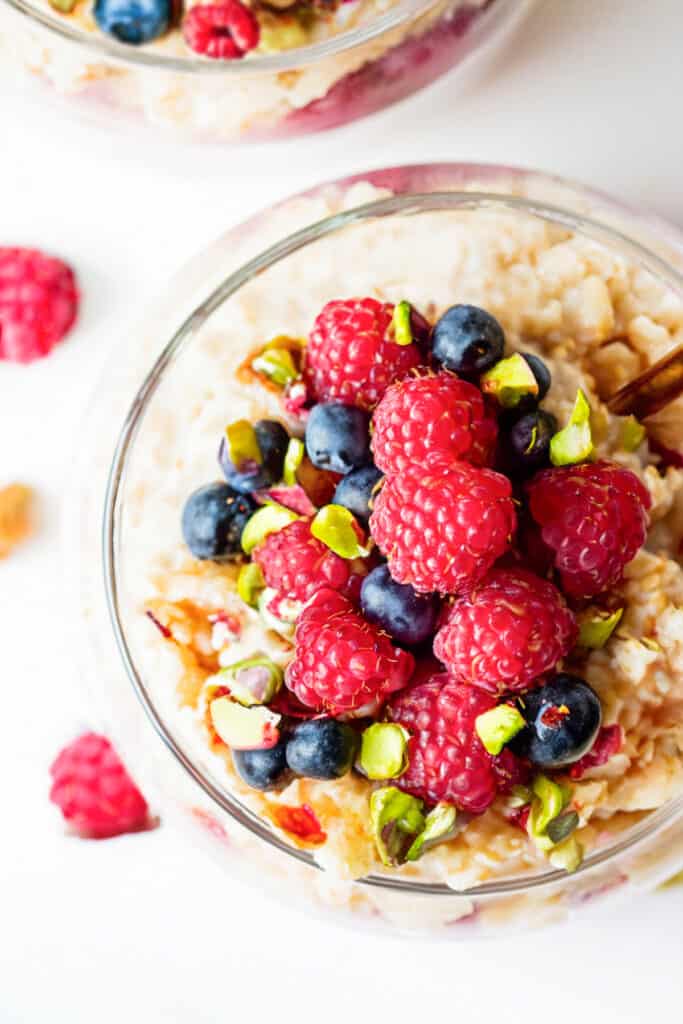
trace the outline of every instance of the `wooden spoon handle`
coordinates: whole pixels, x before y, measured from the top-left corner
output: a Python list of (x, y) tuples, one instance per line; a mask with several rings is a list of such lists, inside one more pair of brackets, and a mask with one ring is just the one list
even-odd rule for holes
[(683, 394), (683, 345), (680, 345), (666, 356), (608, 398), (607, 405), (610, 411), (617, 415), (632, 415), (641, 420), (657, 412)]

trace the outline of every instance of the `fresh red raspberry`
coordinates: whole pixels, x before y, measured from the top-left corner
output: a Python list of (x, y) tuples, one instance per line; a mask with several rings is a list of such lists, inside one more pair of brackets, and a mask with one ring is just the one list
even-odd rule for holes
[(551, 583), (526, 570), (496, 568), (468, 594), (457, 599), (451, 608), (447, 620), (434, 639), (434, 652), (457, 680), (498, 695), (508, 692), (520, 692), (541, 681), (538, 677), (555, 667), (574, 645), (578, 631), (575, 619), (558, 589)]
[(477, 465), (489, 465), (497, 437), (497, 421), (485, 404), (481, 390), (448, 372), (441, 373), (411, 378), (396, 383), (388, 389), (374, 413), (372, 447), (376, 465), (386, 474), (398, 474), (411, 465), (421, 465), (433, 472), (451, 466), (455, 461), (464, 460)]
[(509, 547), (517, 525), (510, 481), (499, 473), (457, 462), (446, 471), (434, 473), (414, 466), (402, 474), (388, 478), (375, 498), (370, 524), (371, 534), (388, 561), (392, 577), (399, 583), (409, 583), (419, 592), (459, 593), (469, 589), (481, 580), (495, 562)]
[(50, 768), (52, 781), (49, 799), (60, 808), (65, 819), (81, 836), (92, 838), (105, 838), (142, 829), (148, 824), (149, 818), (147, 803), (129, 775), (109, 741), (101, 735), (85, 733), (62, 750)]
[(329, 588), (317, 592), (298, 619), (295, 638), (295, 657), (286, 670), (286, 684), (304, 705), (333, 714), (357, 712), (361, 709), (376, 710), (390, 694), (406, 685), (414, 669), (414, 660), (411, 654), (393, 646), (387, 635), (366, 621), (354, 608), (348, 598)]
[(614, 724), (601, 728), (591, 749), (570, 767), (568, 773), (573, 780), (580, 780), (588, 770), (606, 764), (610, 758), (620, 751), (624, 742), (624, 733), (620, 724)]
[(458, 809), (476, 814), (483, 813), (494, 799), (497, 791), (497, 779), (492, 757), (488, 754), (475, 731), (475, 718), (495, 706), (495, 700), (481, 691), (452, 681), (445, 673), (435, 675), (427, 682), (411, 687), (391, 700), (387, 707), (388, 719), (402, 725), (410, 734), (408, 745), (408, 769), (396, 781), (397, 786), (431, 804), (444, 801), (454, 804)]
[(33, 249), (0, 247), (0, 359), (23, 363), (27, 363), (46, 356), (73, 326), (77, 316), (79, 297), (76, 279), (72, 269), (60, 260)]
[(543, 543), (554, 552), (554, 563), (566, 593), (576, 599), (595, 597), (620, 582), (624, 568), (634, 557), (645, 541), (651, 500), (647, 490), (635, 474), (613, 463), (601, 461), (594, 463), (549, 469), (538, 473), (527, 486), (531, 516), (541, 528)]
[(371, 298), (330, 301), (323, 309), (316, 319), (306, 347), (304, 373), (309, 389), (318, 401), (340, 401), (371, 410), (381, 399), (389, 385), (405, 376), (422, 361), (420, 351), (415, 343), (405, 346), (398, 345), (391, 339), (390, 328), (394, 306)]
[(275, 533), (271, 534), (255, 550), (252, 557), (262, 570), (267, 586), (278, 591), (279, 596), (306, 602), (318, 589), (329, 588), (340, 591), (345, 589), (352, 575), (351, 563), (329, 549), (324, 543), (312, 535), (309, 520), (301, 519), (293, 522)]
[(199, 4), (190, 8), (185, 15), (182, 27), (183, 36), (188, 47), (195, 52), (212, 59), (239, 59), (258, 45), (260, 34), (259, 24), (253, 12), (239, 0), (224, 0), (224, 2), (212, 4)]

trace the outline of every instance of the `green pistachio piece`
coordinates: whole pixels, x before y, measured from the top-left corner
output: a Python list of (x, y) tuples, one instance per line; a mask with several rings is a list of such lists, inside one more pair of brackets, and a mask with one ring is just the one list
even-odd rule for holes
[(49, 0), (50, 6), (55, 9), (64, 14), (68, 14), (72, 12), (78, 3), (78, 0)]
[(241, 535), (241, 543), (244, 553), (249, 554), (269, 535), (280, 530), (299, 518), (294, 512), (282, 506), (272, 503), (268, 503), (257, 510), (250, 518), (245, 525)]
[(548, 859), (553, 866), (559, 869), (563, 869), (569, 873), (576, 871), (583, 861), (584, 851), (582, 846), (574, 834), (563, 842), (553, 848), (548, 855)]
[(289, 50), (305, 46), (309, 40), (309, 31), (296, 16), (279, 13), (271, 18), (259, 17), (260, 25), (259, 50), (266, 53), (280, 52), (284, 50)]
[(552, 781), (540, 773), (533, 779), (532, 788), (533, 798), (527, 826), (528, 833), (540, 848), (546, 848), (553, 843), (546, 835), (548, 825), (552, 820), (560, 815), (571, 796), (565, 788)]
[(549, 822), (546, 830), (546, 834), (554, 844), (560, 844), (566, 839), (575, 831), (579, 824), (579, 815), (574, 811), (570, 811), (560, 815)]
[(298, 438), (291, 438), (289, 442), (284, 461), (283, 476), (284, 483), (288, 486), (294, 486), (298, 483), (297, 476), (297, 471), (303, 460), (305, 452), (305, 446), (303, 441)]
[(423, 801), (402, 792), (395, 787), (389, 786), (375, 790), (370, 796), (370, 821), (378, 852), (383, 863), (388, 866), (396, 866), (404, 862), (407, 854), (417, 836), (421, 834), (425, 827), (425, 819), (422, 811)]
[(409, 302), (402, 300), (395, 305), (392, 318), (393, 336), (393, 341), (400, 346), (408, 346), (413, 342), (413, 338), (411, 320), (411, 306)]
[(320, 509), (312, 521), (311, 526), (311, 534), (321, 541), (330, 549), (341, 557), (349, 559), (367, 557), (369, 549), (362, 546), (355, 518), (349, 510), (342, 506), (334, 504), (329, 504)]
[(590, 420), (591, 410), (584, 392), (579, 388), (568, 424), (551, 438), (550, 445), (550, 458), (553, 465), (560, 466), (576, 464), (586, 460), (592, 455), (594, 448)]
[(245, 707), (225, 695), (212, 700), (210, 704), (210, 715), (214, 729), (223, 742), (232, 748), (240, 750), (267, 749), (275, 745), (279, 738), (278, 725), (282, 717), (262, 706)]
[(501, 704), (478, 716), (475, 721), (475, 729), (487, 752), (494, 756), (498, 755), (506, 744), (526, 726), (525, 720), (517, 708), (508, 704)]
[(279, 618), (267, 607), (278, 592), (273, 589), (267, 588), (260, 593), (258, 600), (258, 610), (265, 627), (277, 633), (285, 639), (289, 640), (293, 638), (295, 630), (295, 620), (302, 607), (300, 602), (280, 602), (280, 608), (284, 605), (291, 606), (292, 617), (287, 619)]
[(256, 655), (251, 658), (242, 660), (222, 669), (218, 674), (223, 684), (229, 688), (231, 697), (243, 706), (250, 707), (269, 703), (281, 688), (283, 681), (283, 673), (281, 668), (264, 655)]
[(245, 603), (251, 607), (257, 607), (259, 593), (265, 588), (265, 580), (260, 566), (256, 563), (252, 562), (248, 562), (241, 566), (237, 582), (237, 586), (238, 594)]
[(483, 391), (495, 398), (500, 406), (507, 409), (515, 408), (524, 397), (538, 395), (539, 389), (538, 382), (529, 364), (520, 353), (515, 353), (497, 363), (481, 377), (480, 384)]
[(225, 431), (228, 454), (233, 465), (239, 469), (245, 464), (254, 463), (258, 465), (262, 464), (262, 456), (254, 428), (248, 420), (242, 419), (229, 424)]
[(511, 790), (506, 801), (508, 807), (512, 809), (517, 809), (525, 806), (531, 803), (532, 797), (532, 793), (530, 789), (525, 786), (519, 785), (514, 785)]
[(586, 617), (580, 622), (578, 645), (590, 649), (599, 649), (605, 646), (610, 637), (618, 625), (623, 615), (624, 609), (623, 607), (606, 616), (597, 614)]
[(361, 770), (371, 780), (382, 780), (395, 778), (402, 774), (407, 767), (407, 749), (408, 733), (402, 726), (390, 723), (374, 723), (363, 732), (359, 762)]
[(415, 861), (431, 847), (450, 838), (455, 834), (457, 814), (455, 807), (442, 801), (434, 807), (426, 817), (424, 830), (415, 840), (408, 851), (406, 857), (406, 861)]
[(253, 371), (266, 377), (273, 383), (282, 388), (299, 377), (299, 373), (296, 367), (291, 353), (288, 349), (280, 348), (268, 348), (252, 360), (251, 367)]
[(621, 438), (622, 446), (627, 452), (634, 452), (639, 448), (646, 436), (646, 429), (632, 414), (624, 419), (622, 427), (622, 434)]
[(683, 885), (683, 871), (682, 871), (675, 874), (670, 878), (659, 884), (658, 889), (665, 889), (678, 887)]

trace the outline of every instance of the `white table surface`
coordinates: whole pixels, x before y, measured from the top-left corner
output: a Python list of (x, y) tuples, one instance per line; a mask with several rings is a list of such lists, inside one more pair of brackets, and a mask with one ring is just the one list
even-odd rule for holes
[[(0, 1021), (81, 1024), (123, 1020), (201, 1023), (221, 1020), (418, 1020), (571, 1022), (584, 1013), (607, 1024), (680, 1017), (682, 888), (640, 898), (603, 919), (496, 941), (448, 946), (354, 935), (270, 905), (195, 852), (172, 829), (96, 844), (67, 838), (46, 799), (48, 763), (62, 742), (89, 724), (63, 615), (58, 529), (59, 502), (83, 407), (102, 363), (176, 267), (220, 232), (260, 206), (321, 179), (378, 165), (434, 159), (463, 159), (531, 165), (583, 179), (683, 223), (681, 99), (683, 84), (681, 0), (546, 0), (509, 45), (479, 70), (464, 96), (449, 78), (393, 110), (336, 134), (269, 148), (221, 151), (138, 144), (81, 125), (15, 96), (0, 96), (0, 244), (24, 243), (60, 252), (78, 268), (84, 291), (83, 317), (74, 337), (48, 360), (28, 368), (0, 365), (0, 482), (18, 478), (35, 485), (41, 496), (42, 525), (38, 537), (0, 567), (2, 686), (0, 729), (4, 829), (0, 843)], [(230, 914), (215, 912), (216, 893)]]

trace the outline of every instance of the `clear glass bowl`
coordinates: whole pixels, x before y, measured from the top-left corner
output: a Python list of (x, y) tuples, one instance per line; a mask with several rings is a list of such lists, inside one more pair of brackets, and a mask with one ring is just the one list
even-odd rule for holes
[(514, 25), (530, 7), (534, 0), (398, 0), (381, 14), (361, 20), (359, 25), (313, 45), (236, 61), (212, 61), (184, 54), (170, 36), (142, 48), (123, 45), (51, 10), (45, 0), (0, 0), (0, 54), (6, 71), (46, 83), (56, 91), (79, 101), (82, 110), (109, 119), (156, 124), (174, 134), (216, 142), (283, 137), (327, 129), (356, 120), (403, 98), (427, 84)]
[[(139, 537), (141, 522), (152, 525), (163, 546), (167, 528), (177, 534), (179, 509), (188, 491), (175, 494), (164, 478), (189, 455), (181, 442), (217, 388), (213, 358), (229, 345), (230, 326), (248, 321), (268, 338), (281, 328), (283, 272), (304, 285), (298, 271), (330, 261), (329, 282), (318, 268), (315, 287), (336, 294), (371, 292), (379, 279), (402, 294), (407, 270), (399, 255), (408, 248), (392, 244), (397, 231), (406, 232), (423, 258), (435, 291), (444, 287), (430, 245), (442, 217), (454, 213), (463, 218), (498, 215), (525, 226), (549, 225), (559, 238), (572, 234), (593, 241), (596, 261), (602, 251), (617, 253), (674, 303), (683, 297), (681, 237), (674, 229), (572, 183), (532, 172), (502, 167), (448, 164), (387, 169), (324, 185), (282, 203), (224, 235), (179, 274), (123, 354), (117, 352), (92, 403), (66, 516), (68, 561), (77, 605), (75, 648), (88, 656), (84, 671), (102, 707), (103, 718), (139, 779), (158, 801), (166, 818), (174, 818), (219, 858), (233, 875), (244, 876), (303, 907), (338, 908), (340, 918), (455, 937), (476, 931), (546, 922), (668, 878), (683, 864), (683, 798), (679, 797), (603, 836), (573, 876), (542, 864), (509, 873), (499, 867), (489, 878), (456, 891), (437, 877), (375, 873), (359, 881), (340, 881), (235, 796), (224, 774), (175, 708), (175, 698), (163, 684), (150, 643), (149, 622), (141, 630), (140, 553), (146, 554)], [(215, 478), (213, 445), (192, 467), (199, 483)], [(371, 257), (344, 263), (342, 272), (334, 259), (360, 238)], [(241, 306), (254, 287), (265, 289), (274, 301)]]

